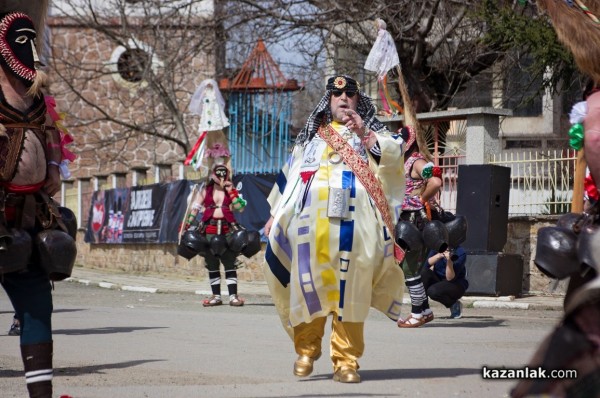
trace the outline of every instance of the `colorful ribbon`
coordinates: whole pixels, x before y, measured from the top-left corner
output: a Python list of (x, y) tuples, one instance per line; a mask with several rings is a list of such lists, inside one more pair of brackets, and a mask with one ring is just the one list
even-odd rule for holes
[(61, 122), (66, 118), (66, 113), (60, 113), (56, 111), (56, 102), (53, 96), (46, 95), (44, 98), (46, 104), (47, 112), (51, 119), (54, 123), (60, 134), (60, 139), (61, 161), (59, 168), (62, 178), (70, 178), (71, 174), (68, 168), (69, 162), (72, 162), (78, 157), (67, 148), (67, 146), (75, 141)]
[(385, 96), (380, 86), (378, 89), (378, 92), (381, 99), (384, 110), (387, 114), (391, 114), (392, 113), (389, 106)]
[(432, 162), (428, 162), (423, 168), (421, 174), (422, 178), (425, 179), (431, 178), (433, 176), (433, 172), (434, 166)]
[(201, 163), (202, 159), (204, 145), (203, 144), (206, 136), (208, 132), (204, 131), (200, 135), (194, 146), (187, 156), (184, 162), (184, 165), (192, 165), (196, 171)]
[(574, 1), (578, 6), (594, 23), (599, 24), (600, 24), (600, 21), (589, 9), (581, 0), (574, 0)]
[(569, 142), (570, 147), (576, 150), (580, 150), (583, 146), (584, 138), (584, 128), (582, 123), (576, 123), (571, 126), (568, 133), (569, 137), (570, 137)]
[(397, 102), (393, 100), (389, 94), (389, 92), (387, 86), (387, 75), (386, 75), (383, 80), (383, 84), (384, 92), (386, 98), (389, 104), (390, 104), (400, 113), (404, 113), (403, 109)]
[(600, 200), (600, 194), (594, 180), (593, 176), (590, 174), (585, 178), (584, 183), (584, 190), (585, 190), (587, 194), (589, 199), (596, 201)]

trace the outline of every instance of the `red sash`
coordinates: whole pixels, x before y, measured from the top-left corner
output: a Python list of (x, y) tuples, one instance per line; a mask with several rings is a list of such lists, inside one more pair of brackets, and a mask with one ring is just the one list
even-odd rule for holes
[(394, 243), (394, 256), (398, 263), (403, 261), (405, 254), (404, 250), (395, 242), (394, 235), (394, 223), (390, 213), (388, 203), (384, 192), (380, 182), (368, 165), (340, 135), (331, 125), (319, 128), (319, 135), (326, 141), (329, 146), (341, 156), (345, 164), (350, 168), (360, 181), (374, 201), (381, 214), (383, 220)]

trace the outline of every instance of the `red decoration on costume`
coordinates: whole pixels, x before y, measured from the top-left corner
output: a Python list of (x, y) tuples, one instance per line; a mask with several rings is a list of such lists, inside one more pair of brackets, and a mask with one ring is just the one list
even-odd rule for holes
[(188, 154), (184, 162), (184, 165), (190, 165), (193, 158), (203, 141), (207, 133), (205, 130), (204, 132), (202, 132), (191, 151)]
[(68, 145), (74, 141), (71, 135), (69, 134), (64, 134), (61, 130), (61, 139), (60, 144), (62, 156), (62, 159), (66, 159), (72, 162), (76, 159), (76, 155), (67, 149), (66, 146)]
[(435, 166), (433, 169), (432, 173), (433, 177), (443, 178), (442, 177), (442, 172), (440, 167)]
[(300, 172), (300, 175), (303, 183), (307, 183), (307, 181), (317, 172), (315, 171), (307, 171), (303, 172)]
[(53, 96), (44, 96), (44, 100), (46, 104), (47, 112), (50, 117), (55, 124), (59, 131), (61, 139), (60, 144), (62, 159), (66, 159), (72, 162), (76, 159), (76, 155), (67, 149), (66, 146), (70, 144), (74, 141), (71, 135), (65, 130), (60, 122), (63, 120), (61, 115), (56, 111), (56, 102)]
[[(217, 234), (218, 230), (218, 226), (216, 225), (207, 225), (205, 231), (206, 234)], [(229, 226), (225, 223), (221, 225), (221, 233), (224, 234), (228, 233), (229, 231)]]
[[(26, 185), (22, 185), (12, 184), (9, 182), (0, 182), (0, 186), (2, 186), (6, 191), (10, 193), (25, 194), (30, 194), (35, 193), (42, 189), (46, 181), (42, 181), (36, 184)], [(7, 221), (13, 221), (16, 217), (16, 212), (17, 208), (10, 206), (5, 206), (5, 217)]]
[(53, 96), (45, 96), (44, 98), (49, 116), (50, 116), (53, 121), (59, 120), (61, 119), (60, 115), (56, 112), (56, 102)]
[(589, 198), (595, 201), (597, 201), (600, 199), (600, 195), (598, 191), (598, 188), (595, 183), (593, 176), (590, 174), (585, 178), (584, 183), (584, 188)]
[(239, 197), (239, 192), (236, 188), (232, 188), (229, 192), (229, 196), (232, 200), (238, 197)]
[(10, 193), (23, 194), (29, 194), (38, 192), (45, 184), (45, 181), (40, 181), (39, 183), (27, 185), (21, 185), (13, 184), (9, 182), (0, 182), (0, 186), (4, 187), (6, 191)]

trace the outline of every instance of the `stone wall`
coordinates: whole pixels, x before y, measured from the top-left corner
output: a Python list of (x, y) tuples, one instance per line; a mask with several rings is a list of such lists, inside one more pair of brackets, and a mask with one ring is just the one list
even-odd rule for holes
[(539, 271), (533, 261), (536, 253), (537, 235), (539, 229), (543, 227), (555, 225), (558, 216), (540, 216), (536, 217), (513, 217), (509, 219), (508, 226), (508, 237), (504, 249), (505, 253), (521, 254), (523, 258), (523, 293), (550, 294), (564, 294), (566, 291), (567, 280), (557, 281), (546, 276)]
[[(92, 245), (83, 242), (83, 232), (78, 233), (78, 257), (77, 264), (86, 267), (114, 269), (134, 273), (147, 273), (173, 275), (197, 278), (202, 280), (207, 279), (207, 273), (204, 267), (204, 259), (198, 256), (190, 261), (176, 255), (176, 244), (148, 245), (116, 245), (112, 244)], [(566, 291), (566, 281), (559, 282), (547, 277), (540, 272), (532, 261), (535, 255), (537, 232), (539, 228), (555, 224), (557, 216), (541, 216), (539, 217), (522, 217), (510, 218), (508, 226), (508, 238), (504, 249), (505, 253), (522, 254), (524, 263), (523, 280), (523, 293), (562, 294)], [(242, 281), (264, 281), (262, 266), (265, 248), (263, 243), (263, 250), (250, 259), (240, 256), (239, 260), (244, 264), (238, 271), (238, 278)]]
[[(204, 258), (197, 256), (189, 261), (177, 255), (177, 244), (93, 244), (85, 243), (83, 239), (85, 231), (79, 230), (77, 238), (78, 255), (76, 265), (90, 268), (118, 270), (134, 274), (157, 274), (196, 278), (200, 280), (207, 280), (207, 271), (204, 265)], [(264, 281), (262, 269), (265, 245), (263, 243), (263, 249), (250, 259), (243, 256), (237, 257), (242, 264), (238, 271), (238, 279), (242, 281)]]
[[(214, 33), (200, 27), (196, 31), (188, 32), (184, 29), (170, 28), (173, 43), (168, 42), (169, 36), (159, 38), (160, 29), (155, 31), (142, 26), (134, 32), (145, 52), (143, 56), (152, 53), (151, 66), (153, 79), (151, 85), (144, 80), (136, 81), (125, 80), (117, 67), (125, 62), (118, 56), (124, 49), (114, 37), (128, 41), (118, 35), (118, 27), (105, 26), (95, 29), (79, 25), (68, 19), (52, 16), (48, 21), (52, 38), (52, 56), (55, 61), (55, 67), (49, 71), (52, 83), (49, 89), (56, 99), (58, 112), (65, 112), (64, 125), (75, 140), (69, 149), (79, 157), (69, 165), (74, 179), (128, 172), (137, 167), (146, 167), (159, 164), (173, 165), (181, 163), (198, 137), (197, 126), (199, 118), (187, 111), (190, 98), (199, 83), (206, 78), (216, 78), (215, 57), (208, 44), (202, 47), (206, 51), (192, 51), (191, 45), (199, 46), (198, 42), (214, 40)], [(186, 40), (185, 34), (200, 38), (196, 40)]]

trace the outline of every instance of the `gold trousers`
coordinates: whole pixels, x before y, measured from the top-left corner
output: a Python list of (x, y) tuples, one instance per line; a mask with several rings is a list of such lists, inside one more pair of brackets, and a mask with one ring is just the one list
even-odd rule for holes
[[(355, 369), (359, 368), (357, 360), (361, 357), (364, 351), (364, 322), (343, 322), (338, 320), (336, 313), (333, 316), (330, 346), (334, 372), (344, 366), (350, 367)], [(321, 345), (324, 334), (327, 317), (320, 317), (309, 323), (303, 323), (294, 327), (294, 345), (297, 354), (315, 358), (321, 354)]]

